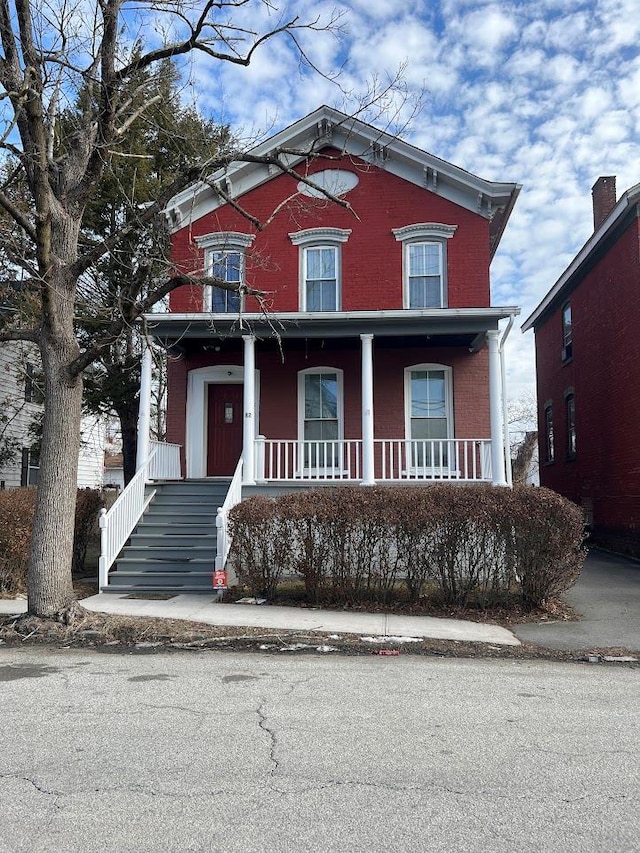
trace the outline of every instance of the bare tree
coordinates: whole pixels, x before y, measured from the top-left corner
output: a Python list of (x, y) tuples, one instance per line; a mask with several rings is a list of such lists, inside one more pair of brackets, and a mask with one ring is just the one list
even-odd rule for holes
[(512, 462), (513, 479), (514, 485), (524, 485), (529, 482), (537, 443), (537, 416), (536, 399), (534, 393), (527, 393), (520, 397), (509, 401), (507, 409), (507, 415), (510, 439), (510, 451)]
[[(142, 289), (143, 271), (134, 269), (116, 304), (105, 305), (96, 315), (95, 332), (80, 340), (73, 323), (90, 270), (140, 226), (153, 220), (171, 197), (194, 181), (236, 161), (257, 160), (232, 140), (208, 162), (186, 163), (144, 208), (132, 207), (114, 232), (88, 239), (82, 223), (112, 154), (131, 126), (150, 107), (143, 84), (131, 90), (130, 82), (165, 59), (198, 54), (213, 62), (248, 66), (259, 46), (275, 38), (291, 38), (306, 59), (298, 38), (304, 30), (335, 27), (336, 19), (303, 21), (296, 17), (276, 19), (266, 32), (254, 32), (233, 20), (243, 7), (275, 8), (269, 0), (206, 0), (201, 4), (172, 3), (128, 6), (125, 0), (89, 0), (78, 4), (24, 0), (0, 0), (0, 144), (11, 160), (0, 185), (0, 209), (4, 218), (3, 249), (22, 286), (0, 295), (17, 310), (0, 314), (0, 341), (23, 340), (37, 344), (41, 354), (45, 394), (38, 494), (28, 575), (29, 614), (69, 620), (75, 612), (71, 579), (74, 507), (84, 370), (124, 331), (174, 288), (188, 281), (222, 284), (199, 274), (174, 276)], [(275, 152), (258, 159), (291, 174), (287, 152)], [(154, 39), (152, 48), (145, 43), (143, 28), (131, 39), (131, 21), (141, 19)], [(168, 34), (159, 44), (159, 31)]]

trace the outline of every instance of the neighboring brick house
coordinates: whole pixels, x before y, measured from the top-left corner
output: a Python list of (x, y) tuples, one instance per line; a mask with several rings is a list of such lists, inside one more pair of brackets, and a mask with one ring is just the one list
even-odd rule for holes
[(640, 366), (637, 330), (640, 318), (640, 183), (629, 189), (617, 201), (615, 176), (600, 177), (593, 186), (594, 233), (521, 328), (535, 330), (541, 484), (561, 493), (583, 507), (595, 541), (607, 547), (640, 556), (640, 446), (637, 435), (640, 418)]
[[(148, 315), (151, 331), (169, 349), (167, 439), (182, 446), (183, 473), (189, 478), (231, 475), (243, 455), (245, 486), (256, 482), (454, 480), (506, 483), (503, 373), (500, 320), (513, 321), (517, 307), (491, 307), (489, 267), (519, 191), (517, 184), (488, 182), (332, 108), (323, 106), (254, 149), (255, 158), (272, 150), (313, 151), (326, 156), (289, 155), (290, 175), (258, 162), (237, 164), (174, 199), (167, 214), (173, 225), (173, 261), (184, 273), (204, 269), (229, 283), (240, 282), (266, 293), (265, 304), (217, 287), (185, 286), (171, 293), (169, 313)], [(302, 177), (347, 199), (352, 211), (330, 201)], [(264, 230), (257, 227), (239, 211), (241, 207), (262, 223), (278, 211)]]

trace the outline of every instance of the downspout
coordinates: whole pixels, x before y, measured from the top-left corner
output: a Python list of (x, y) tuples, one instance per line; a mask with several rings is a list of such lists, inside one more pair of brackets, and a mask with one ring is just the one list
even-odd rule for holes
[(509, 487), (513, 487), (512, 466), (510, 448), (510, 441), (507, 417), (506, 373), (505, 368), (504, 345), (514, 323), (515, 319), (515, 314), (511, 314), (509, 318), (508, 324), (500, 341), (498, 348), (500, 359), (503, 410), (503, 426), (506, 480)]

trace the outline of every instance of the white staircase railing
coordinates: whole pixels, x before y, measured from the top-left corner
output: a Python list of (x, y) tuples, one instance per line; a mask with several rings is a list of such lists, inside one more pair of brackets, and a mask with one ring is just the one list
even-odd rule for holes
[(228, 531), (228, 515), (231, 509), (241, 501), (242, 493), (242, 479), (243, 461), (241, 456), (236, 468), (224, 502), (222, 506), (218, 508), (216, 517), (217, 539), (217, 553), (215, 561), (215, 570), (223, 570), (229, 553), (231, 543)]
[(101, 550), (98, 568), (100, 589), (108, 585), (108, 572), (155, 494), (155, 489), (146, 490), (149, 480), (180, 479), (180, 445), (157, 442), (150, 442), (148, 458), (118, 497), (109, 510), (103, 508), (100, 513), (99, 520), (101, 535)]
[[(152, 480), (172, 480), (181, 479), (181, 474), (180, 455), (181, 445), (177, 444), (154, 441), (149, 441), (150, 454), (147, 479)], [(155, 450), (155, 453), (150, 453)]]

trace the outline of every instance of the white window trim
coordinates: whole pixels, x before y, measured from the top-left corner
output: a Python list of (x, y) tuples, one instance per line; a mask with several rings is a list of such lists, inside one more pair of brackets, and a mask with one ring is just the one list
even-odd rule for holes
[[(198, 248), (204, 249), (204, 268), (209, 275), (213, 267), (213, 258), (216, 252), (238, 252), (241, 256), (241, 282), (246, 283), (246, 251), (253, 243), (255, 235), (231, 231), (225, 232), (216, 232), (195, 237), (195, 242)], [(212, 310), (212, 288), (207, 288), (204, 303), (204, 311), (208, 313), (219, 313)], [(244, 310), (243, 298), (241, 296), (240, 310)], [(223, 312), (227, 314), (234, 312)]]
[[(329, 366), (320, 366), (305, 369), (298, 372), (298, 437), (299, 447), (303, 448), (304, 436), (305, 410), (305, 379), (306, 375), (329, 374), (335, 374), (337, 378), (337, 393), (338, 437), (335, 441), (344, 442), (344, 374), (342, 369)], [(322, 468), (304, 467), (304, 454), (299, 452), (299, 473), (306, 472), (316, 473)], [(340, 469), (337, 474), (345, 474)]]
[(402, 244), (403, 308), (410, 309), (410, 303), (408, 245), (416, 243), (432, 243), (439, 246), (441, 275), (440, 279), (440, 307), (445, 308), (448, 304), (447, 258), (446, 241), (454, 235), (457, 229), (457, 225), (450, 225), (439, 223), (417, 223), (392, 229), (395, 239)]
[(346, 243), (351, 235), (351, 229), (345, 229), (330, 227), (318, 227), (291, 233), (288, 235), (293, 245), (299, 246), (299, 305), (301, 311), (306, 312), (306, 249), (313, 249), (330, 248), (334, 250), (336, 259), (336, 311), (340, 311), (342, 304), (342, 253), (340, 248), (341, 244)]
[[(437, 363), (421, 363), (406, 367), (404, 371), (405, 436), (407, 443), (407, 455), (412, 442), (411, 429), (411, 373), (418, 371), (443, 371), (445, 382), (445, 412), (447, 424), (447, 436), (443, 441), (455, 440), (453, 408), (453, 370), (451, 366)], [(455, 474), (455, 470), (451, 466), (451, 459), (446, 466), (422, 466), (418, 469), (414, 466), (408, 466), (408, 470), (402, 473), (414, 473), (418, 470), (430, 473), (439, 473), (444, 469), (450, 474)]]

